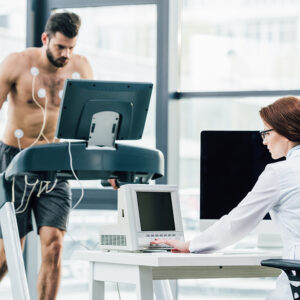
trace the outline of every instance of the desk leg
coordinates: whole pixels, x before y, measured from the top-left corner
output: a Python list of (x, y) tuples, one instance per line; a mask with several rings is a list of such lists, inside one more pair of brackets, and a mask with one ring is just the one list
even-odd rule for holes
[(153, 288), (152, 271), (150, 267), (149, 267), (142, 266), (138, 267), (138, 272), (136, 280), (136, 288), (137, 300), (153, 300)]
[(90, 269), (89, 288), (89, 300), (104, 300), (105, 298), (105, 282), (103, 281), (98, 281), (94, 280), (94, 270), (95, 264), (94, 262), (90, 262)]
[(173, 300), (173, 296), (171, 290), (170, 284), (168, 280), (155, 280), (153, 281), (155, 296), (156, 296), (156, 300)]

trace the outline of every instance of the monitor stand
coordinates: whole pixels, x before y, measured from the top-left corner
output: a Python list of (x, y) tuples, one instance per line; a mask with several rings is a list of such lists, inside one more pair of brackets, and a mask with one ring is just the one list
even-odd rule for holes
[(89, 135), (88, 146), (103, 146), (115, 148), (115, 143), (119, 126), (120, 118), (120, 114), (113, 111), (101, 111), (93, 114)]

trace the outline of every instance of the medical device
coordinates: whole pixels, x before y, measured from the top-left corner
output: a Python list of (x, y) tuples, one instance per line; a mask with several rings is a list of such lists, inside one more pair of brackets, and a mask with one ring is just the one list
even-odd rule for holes
[(166, 245), (152, 245), (149, 243), (156, 238), (163, 239), (169, 239), (184, 240), (184, 235), (177, 187), (166, 185), (156, 185), (130, 184), (122, 186), (118, 191), (118, 224), (111, 224), (101, 225), (100, 230), (100, 248), (108, 250), (135, 251), (167, 249)]

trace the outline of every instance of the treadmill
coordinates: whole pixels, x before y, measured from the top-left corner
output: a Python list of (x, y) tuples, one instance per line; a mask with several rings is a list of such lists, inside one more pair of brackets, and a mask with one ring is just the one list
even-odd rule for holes
[(14, 300), (26, 300), (30, 299), (15, 213), (12, 190), (14, 176), (29, 175), (42, 181), (53, 181), (57, 179), (64, 179), (68, 180), (77, 178), (81, 180), (107, 180), (113, 178), (122, 183), (146, 183), (164, 176), (164, 156), (159, 150), (140, 147), (130, 144), (125, 140), (137, 140), (142, 138), (145, 123), (150, 101), (153, 85), (149, 83), (98, 81), (94, 80), (68, 79), (65, 83), (56, 132), (56, 136), (62, 142), (33, 146), (23, 150), (15, 156), (6, 170), (0, 174), (0, 222), (2, 230), (9, 275), (12, 283), (12, 292)]

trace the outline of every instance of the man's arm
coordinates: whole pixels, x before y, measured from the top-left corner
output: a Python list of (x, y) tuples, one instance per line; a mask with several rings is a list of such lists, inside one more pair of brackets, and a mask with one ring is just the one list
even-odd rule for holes
[(3, 104), (7, 97), (7, 96), (16, 80), (16, 69), (15, 69), (17, 65), (19, 54), (15, 53), (9, 55), (1, 62), (0, 67), (0, 108), (1, 108)]

